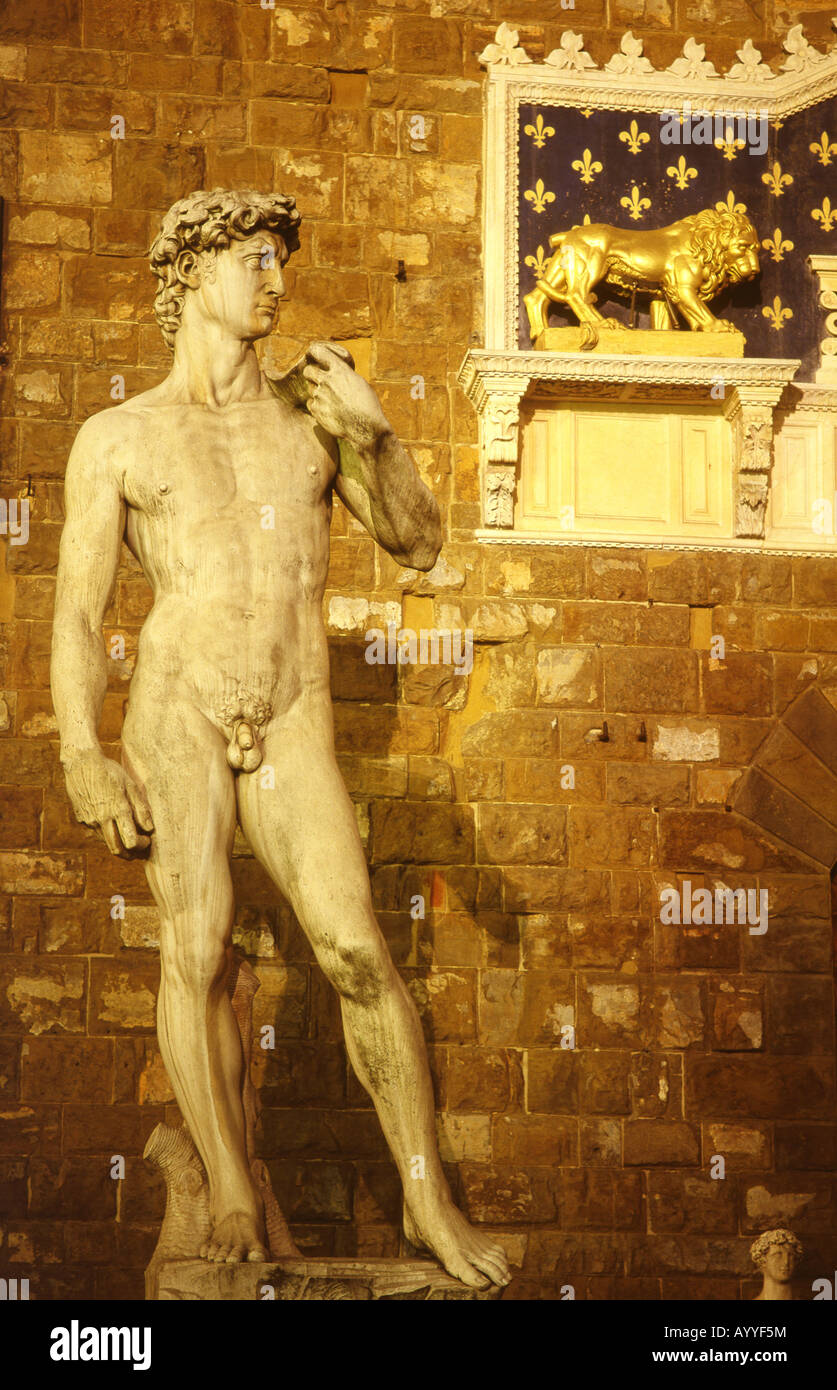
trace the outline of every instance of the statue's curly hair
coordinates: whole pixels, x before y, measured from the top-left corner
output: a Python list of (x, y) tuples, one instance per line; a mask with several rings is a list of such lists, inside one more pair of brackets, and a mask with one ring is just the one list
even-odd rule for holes
[(762, 1269), (770, 1249), (774, 1246), (790, 1245), (797, 1259), (801, 1260), (803, 1253), (803, 1247), (794, 1234), (786, 1228), (775, 1228), (775, 1229), (764, 1232), (753, 1242), (750, 1251), (751, 1258), (758, 1269)]
[(752, 223), (744, 214), (726, 210), (706, 209), (683, 219), (682, 224), (690, 230), (689, 252), (699, 258), (707, 271), (699, 292), (702, 299), (709, 300), (722, 288), (727, 278), (728, 248), (730, 241), (734, 238), (744, 237), (758, 248), (758, 237)]
[(198, 190), (175, 203), (163, 217), (159, 232), (150, 249), (149, 255), (152, 270), (160, 282), (154, 305), (155, 316), (167, 346), (173, 351), (186, 288), (176, 274), (175, 265), (178, 255), (186, 249), (197, 253), (227, 249), (232, 240), (241, 240), (261, 230), (281, 233), (290, 254), (299, 248), (298, 228), (301, 218), (292, 195), (264, 194), (251, 189), (230, 190), (217, 188), (210, 191)]

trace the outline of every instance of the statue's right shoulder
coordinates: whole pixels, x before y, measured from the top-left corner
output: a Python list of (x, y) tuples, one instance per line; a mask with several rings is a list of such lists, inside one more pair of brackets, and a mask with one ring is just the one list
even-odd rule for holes
[(85, 442), (93, 443), (97, 440), (104, 442), (114, 438), (123, 440), (137, 429), (145, 417), (149, 408), (164, 403), (159, 387), (155, 387), (91, 414), (83, 423), (77, 437), (85, 436)]
[(101, 480), (115, 469), (117, 465), (125, 462), (125, 457), (139, 441), (141, 416), (114, 406), (95, 412), (82, 423), (76, 435), (68, 463), (68, 471), (79, 477), (83, 475), (98, 476)]

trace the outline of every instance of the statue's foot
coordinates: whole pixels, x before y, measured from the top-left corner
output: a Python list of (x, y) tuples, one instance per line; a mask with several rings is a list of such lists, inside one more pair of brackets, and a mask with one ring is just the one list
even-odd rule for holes
[(448, 1199), (420, 1211), (410, 1210), (405, 1204), (403, 1225), (406, 1238), (412, 1245), (426, 1250), (437, 1258), (448, 1273), (470, 1287), (484, 1289), (493, 1284), (504, 1288), (511, 1279), (505, 1251), (494, 1239), (476, 1230)]
[(208, 1240), (201, 1248), (201, 1256), (215, 1262), (248, 1262), (267, 1261), (269, 1257), (259, 1222), (252, 1214), (235, 1210), (214, 1225)]

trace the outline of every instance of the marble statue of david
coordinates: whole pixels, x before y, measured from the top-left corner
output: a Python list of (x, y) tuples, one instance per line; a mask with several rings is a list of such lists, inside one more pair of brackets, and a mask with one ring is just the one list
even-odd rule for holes
[[(373, 388), (355, 372), (345, 351), (325, 342), (310, 346), (298, 382), (307, 404), (278, 395), (261, 371), (253, 344), (273, 330), (285, 291), (282, 269), (298, 244), (299, 213), (290, 197), (246, 191), (195, 192), (169, 209), (150, 253), (160, 284), (154, 309), (174, 362), (162, 384), (86, 420), (74, 443), (66, 473), (66, 520), (60, 550), (52, 662), (52, 687), (68, 793), (78, 820), (98, 829), (113, 854), (145, 854), (148, 880), (160, 913), (162, 973), (158, 1012), (159, 1043), (174, 1092), (208, 1173), (212, 1229), (203, 1254), (212, 1260), (266, 1260), (263, 1207), (246, 1162), (241, 1042), (227, 989), (234, 905), (229, 862), (236, 823), (302, 924), (322, 969), (339, 994), (348, 1055), (373, 1102), (404, 1185), (404, 1231), (411, 1242), (435, 1255), (448, 1272), (476, 1289), (510, 1281), (505, 1255), (496, 1241), (474, 1229), (454, 1205), (437, 1150), (432, 1088), (420, 1022), (373, 914), (367, 868), (351, 802), (336, 766), (322, 601), (329, 557), (329, 525), (334, 492), (397, 563), (428, 571), (440, 552), (439, 508), (388, 422)], [(153, 589), (153, 606), (142, 630), (122, 736), (122, 766), (105, 757), (97, 737), (108, 666), (100, 627), (113, 588), (123, 537)], [(262, 762), (274, 768), (273, 788), (253, 774)], [(411, 1176), (416, 1156), (424, 1157), (424, 1179)], [(273, 530), (262, 526), (263, 508), (272, 507)]]

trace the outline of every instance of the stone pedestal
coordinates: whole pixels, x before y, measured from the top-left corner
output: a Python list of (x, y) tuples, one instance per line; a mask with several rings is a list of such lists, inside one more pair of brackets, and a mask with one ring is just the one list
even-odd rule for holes
[[(551, 350), (566, 341), (579, 346), (581, 329), (547, 329), (543, 351), (469, 349), (457, 378), (479, 415), (484, 524), (488, 528), (512, 531), (516, 526), (517, 484), (522, 471), (519, 444), (521, 411), (529, 424), (533, 407), (542, 407), (543, 429), (533, 432), (532, 510), (520, 520), (519, 531), (530, 531), (547, 516), (546, 531), (563, 530), (563, 513), (570, 512), (577, 538), (592, 541), (622, 538), (628, 529), (623, 514), (608, 515), (608, 497), (613, 495), (611, 468), (621, 472), (628, 430), (634, 424), (633, 456), (643, 458), (644, 436), (657, 437), (657, 455), (670, 458), (664, 482), (654, 493), (637, 494), (636, 544), (652, 543), (659, 537), (706, 544), (729, 539), (764, 539), (773, 460), (774, 410), (800, 365), (799, 359), (723, 357), (716, 352), (738, 352), (744, 340), (734, 333), (698, 333), (675, 330), (604, 330), (594, 351)], [(569, 418), (562, 447), (549, 442), (548, 418), (562, 410)], [(708, 499), (718, 493), (717, 458), (729, 456), (722, 497), (713, 510)], [(690, 356), (661, 355), (660, 343), (689, 348)], [(674, 497), (672, 481), (682, 477), (693, 498)], [(584, 480), (585, 504), (579, 506), (579, 478)], [(562, 458), (566, 461), (566, 478), (559, 477)], [(606, 351), (619, 341), (624, 351)], [(701, 419), (692, 427), (697, 407)], [(588, 516), (587, 530), (578, 517)], [(715, 356), (698, 355), (711, 348)], [(728, 492), (730, 521), (725, 511)]]
[(598, 340), (592, 347), (588, 346), (581, 326), (549, 328), (537, 337), (533, 345), (536, 350), (562, 353), (569, 352), (589, 351), (600, 354), (621, 354), (631, 356), (680, 356), (690, 358), (743, 358), (746, 342), (744, 335), (739, 331), (719, 331), (696, 332), (676, 329), (662, 330), (655, 329), (605, 328), (598, 329)]
[(492, 1286), (486, 1291), (471, 1289), (447, 1274), (435, 1261), (419, 1258), (333, 1258), (286, 1257), (275, 1262), (235, 1264), (215, 1263), (204, 1260), (171, 1260), (158, 1266), (156, 1297), (162, 1301), (185, 1300), (214, 1301), (366, 1300), (489, 1301), (499, 1299), (503, 1290)]

